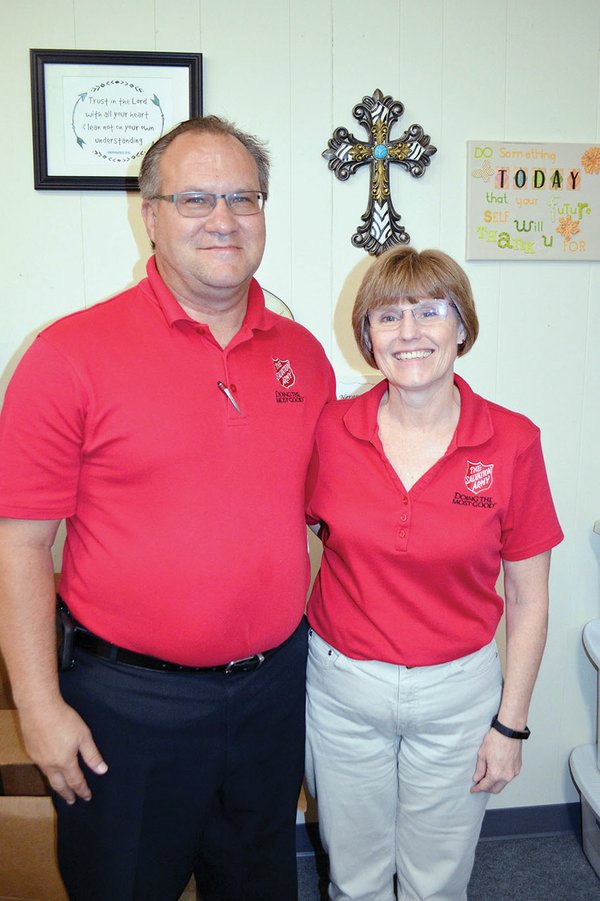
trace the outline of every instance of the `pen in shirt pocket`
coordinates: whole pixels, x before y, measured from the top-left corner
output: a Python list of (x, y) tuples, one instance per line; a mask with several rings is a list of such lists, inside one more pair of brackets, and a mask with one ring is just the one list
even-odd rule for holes
[(238, 413), (241, 413), (240, 407), (233, 396), (229, 388), (220, 380), (216, 382), (220, 391), (226, 396)]

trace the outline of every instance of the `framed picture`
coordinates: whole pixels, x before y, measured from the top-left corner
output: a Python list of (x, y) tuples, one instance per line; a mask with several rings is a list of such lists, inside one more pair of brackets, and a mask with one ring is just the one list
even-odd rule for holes
[(467, 142), (467, 203), (466, 260), (537, 261), (556, 261), (583, 262), (600, 260), (600, 145), (596, 143), (513, 142), (482, 140)]
[(31, 49), (30, 54), (33, 130), (34, 183), (35, 189), (116, 190), (137, 190), (140, 163), (148, 147), (179, 122), (202, 113), (202, 54), (119, 51), (52, 50)]

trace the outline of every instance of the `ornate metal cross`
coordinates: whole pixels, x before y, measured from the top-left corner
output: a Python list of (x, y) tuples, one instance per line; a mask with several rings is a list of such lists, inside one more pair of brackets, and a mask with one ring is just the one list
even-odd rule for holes
[(328, 162), (329, 169), (341, 180), (346, 180), (363, 165), (370, 165), (370, 180), (369, 201), (367, 209), (361, 218), (365, 224), (358, 227), (351, 240), (355, 247), (363, 248), (373, 255), (378, 255), (394, 244), (409, 244), (410, 236), (400, 224), (401, 217), (394, 208), (391, 197), (389, 183), (389, 163), (398, 163), (414, 177), (422, 176), (437, 148), (429, 144), (430, 138), (419, 125), (414, 124), (395, 141), (388, 138), (391, 128), (404, 112), (404, 105), (376, 89), (372, 96), (367, 96), (353, 108), (353, 116), (369, 131), (369, 142), (360, 142), (343, 127), (337, 128), (322, 155)]

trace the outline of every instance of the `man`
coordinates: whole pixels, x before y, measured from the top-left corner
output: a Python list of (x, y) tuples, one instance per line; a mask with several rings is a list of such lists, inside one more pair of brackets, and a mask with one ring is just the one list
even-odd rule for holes
[[(262, 291), (253, 277), (264, 252), (268, 159), (261, 143), (214, 116), (183, 123), (149, 149), (141, 169), (142, 216), (155, 253), (140, 284), (113, 299), (59, 321), (42, 333), (25, 356), (8, 389), (0, 426), (0, 635), (27, 748), (57, 795), (59, 863), (70, 898), (76, 901), (167, 901), (178, 898), (198, 861), (207, 858), (218, 875), (209, 897), (231, 901), (288, 901), (297, 897), (294, 841), (296, 804), (303, 768), (306, 630), (302, 617), (309, 574), (303, 508), (304, 479), (318, 413), (334, 392), (332, 371), (318, 342), (302, 327), (265, 310)], [(50, 551), (60, 519), (68, 526), (60, 593), (77, 625), (73, 667), (56, 676), (53, 574)]]

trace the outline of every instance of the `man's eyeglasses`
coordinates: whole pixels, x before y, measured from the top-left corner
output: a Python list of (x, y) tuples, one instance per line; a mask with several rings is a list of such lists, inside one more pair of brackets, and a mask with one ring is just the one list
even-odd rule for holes
[(258, 214), (263, 208), (268, 195), (264, 192), (258, 191), (240, 191), (223, 194), (218, 194), (203, 192), (182, 192), (169, 195), (155, 195), (149, 199), (163, 200), (174, 203), (179, 214), (188, 218), (200, 218), (208, 216), (214, 209), (219, 199), (224, 199), (229, 210), (236, 216), (248, 216)]
[(414, 320), (425, 326), (437, 323), (447, 319), (449, 306), (452, 306), (457, 309), (455, 304), (451, 301), (436, 298), (434, 299), (424, 299), (415, 303), (404, 309), (393, 307), (383, 307), (370, 312), (367, 317), (371, 329), (379, 331), (392, 331), (398, 328), (407, 311), (412, 314)]

